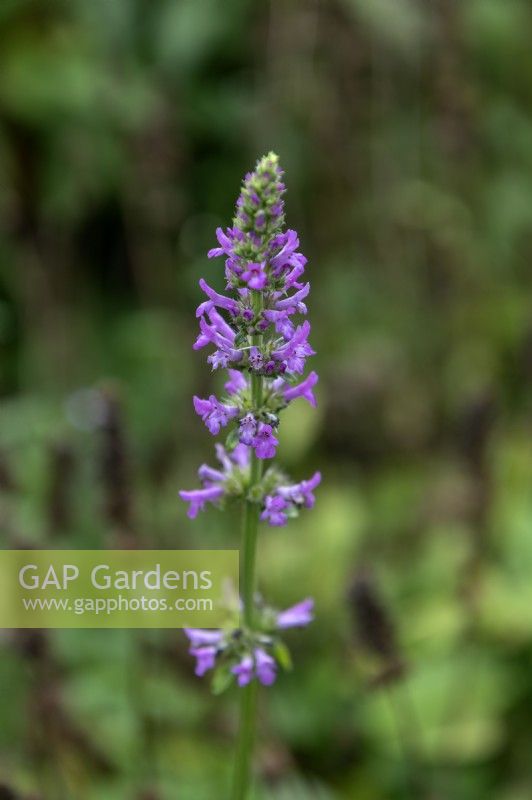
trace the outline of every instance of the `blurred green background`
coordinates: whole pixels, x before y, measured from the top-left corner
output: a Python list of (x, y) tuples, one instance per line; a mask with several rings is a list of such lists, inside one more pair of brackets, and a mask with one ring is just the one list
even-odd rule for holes
[[(194, 486), (197, 465), (212, 458), (212, 439), (192, 411), (191, 396), (217, 387), (202, 354), (193, 353), (200, 275), (222, 287), (221, 263), (206, 261), (217, 225), (229, 224), (241, 177), (264, 151), (276, 149), (286, 170), (288, 224), (299, 231), (312, 285), (310, 313), (320, 375), (318, 412), (299, 402), (283, 416), (281, 457), (296, 479), (323, 471), (316, 509), (285, 529), (262, 531), (259, 564), (268, 597), (282, 608), (312, 594), (317, 600), (317, 621), (307, 630), (289, 635), (297, 668), (262, 697), (256, 800), (486, 800), (529, 800), (532, 795), (532, 498), (531, 399), (532, 369), (532, 95), (531, 4), (525, 0), (270, 0), (3, 0), (0, 4), (0, 520), (3, 547), (214, 547), (238, 543), (237, 517), (210, 510), (191, 524), (176, 491)], [(5, 632), (0, 639), (0, 798), (26, 800), (208, 800), (224, 798), (236, 723), (236, 690), (216, 699), (195, 676), (182, 632)]]

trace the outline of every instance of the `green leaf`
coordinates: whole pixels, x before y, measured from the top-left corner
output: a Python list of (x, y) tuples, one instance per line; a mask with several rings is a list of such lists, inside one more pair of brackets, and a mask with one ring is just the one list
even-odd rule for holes
[(231, 451), (237, 446), (239, 439), (239, 435), (238, 430), (235, 426), (229, 433), (226, 439), (225, 446), (227, 450)]
[(229, 664), (222, 664), (215, 670), (211, 684), (211, 689), (214, 695), (221, 695), (223, 692), (227, 690), (233, 681), (234, 677), (231, 671)]
[(291, 670), (293, 666), (291, 655), (289, 650), (287, 646), (281, 640), (275, 643), (273, 649), (273, 653), (275, 658), (282, 668), (287, 671)]

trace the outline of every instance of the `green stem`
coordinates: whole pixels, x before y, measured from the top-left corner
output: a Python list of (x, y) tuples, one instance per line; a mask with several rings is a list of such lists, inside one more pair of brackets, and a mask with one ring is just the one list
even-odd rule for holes
[[(257, 681), (253, 680), (241, 690), (240, 720), (231, 800), (247, 800), (251, 781), (251, 771), (255, 736), (258, 686)], [(249, 497), (244, 501), (243, 514), (243, 532), (241, 562), (241, 591), (243, 603), (243, 622), (245, 627), (253, 628), (254, 618), (256, 579), (256, 552), (259, 516), (259, 504)], [(258, 459), (252, 448), (251, 452), (249, 494), (258, 485), (262, 476), (262, 461)], [(262, 376), (251, 375), (252, 407), (258, 410), (262, 402)], [(253, 344), (260, 344), (260, 337), (253, 337)]]
[(251, 767), (255, 736), (258, 686), (256, 679), (241, 689), (240, 723), (236, 754), (233, 788), (230, 800), (247, 800), (251, 781)]
[[(255, 586), (256, 580), (256, 573), (255, 568), (258, 527), (259, 507), (257, 503), (246, 499), (243, 510), (243, 524), (241, 577), (243, 606), (243, 620), (246, 627), (253, 627)], [(262, 464), (252, 451), (251, 459), (250, 486), (253, 487), (260, 481)]]
[[(252, 680), (249, 684), (241, 689), (240, 723), (236, 754), (232, 800), (247, 800), (251, 779), (251, 768), (255, 731), (258, 684), (256, 680)], [(257, 503), (246, 500), (244, 504), (243, 515), (242, 570), (241, 576), (243, 607), (243, 619), (245, 627), (252, 627), (254, 614), (255, 576), (256, 549), (259, 508)], [(255, 486), (261, 476), (261, 462), (252, 453), (250, 487)]]

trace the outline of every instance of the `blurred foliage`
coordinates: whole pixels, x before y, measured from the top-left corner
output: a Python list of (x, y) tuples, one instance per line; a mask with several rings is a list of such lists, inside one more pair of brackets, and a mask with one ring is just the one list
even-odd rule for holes
[[(190, 396), (218, 385), (192, 347), (200, 275), (222, 287), (220, 266), (206, 260), (216, 225), (229, 223), (241, 176), (264, 150), (277, 150), (287, 171), (289, 224), (299, 229), (312, 283), (311, 313), (319, 374), (319, 414), (294, 406), (282, 422), (282, 458), (295, 476), (325, 473), (316, 509), (284, 530), (264, 531), (259, 547), (264, 590), (282, 607), (313, 594), (318, 616), (312, 628), (291, 637), (296, 668), (263, 697), (256, 800), (314, 800), (404, 798), (530, 800), (532, 780), (529, 764), (532, 636), (532, 452), (529, 445), (532, 371), (532, 153), (530, 5), (526, 0), (269, 0), (159, 0), (4, 0), (0, 5), (0, 520), (4, 546), (112, 547), (125, 544), (173, 547), (236, 545), (237, 516), (208, 512), (191, 525), (177, 497), (178, 487), (194, 485), (196, 465), (211, 458), (211, 442), (191, 409)], [(235, 726), (235, 693), (214, 700), (194, 676), (181, 633), (3, 632), (1, 639), (0, 791), (43, 800), (213, 800), (227, 780)], [(347, 589), (360, 568), (369, 568), (397, 633), (401, 669), (367, 647), (355, 630)]]

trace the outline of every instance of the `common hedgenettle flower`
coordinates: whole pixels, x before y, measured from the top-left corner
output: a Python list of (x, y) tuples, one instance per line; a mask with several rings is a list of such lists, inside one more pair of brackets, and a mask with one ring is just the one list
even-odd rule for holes
[(305, 627), (313, 620), (314, 600), (308, 598), (283, 611), (279, 612), (267, 607), (260, 608), (257, 613), (256, 630), (252, 632), (236, 627), (230, 627), (226, 630), (184, 629), (190, 644), (189, 652), (196, 658), (196, 675), (202, 676), (217, 665), (224, 665), (231, 674), (237, 676), (238, 685), (244, 686), (256, 677), (264, 685), (270, 685), (275, 681), (277, 674), (277, 667), (274, 655), (279, 645), (279, 632), (290, 628)]
[[(207, 298), (196, 310), (201, 330), (193, 348), (200, 349), (210, 345), (215, 349), (207, 358), (213, 369), (228, 368), (229, 379), (225, 384), (226, 395), (219, 400), (214, 394), (206, 398), (194, 397), (194, 407), (211, 434), (218, 435), (223, 428), (229, 428), (228, 448), (237, 442), (253, 449), (257, 458), (268, 461), (276, 455), (279, 414), (288, 404), (301, 397), (315, 407), (316, 400), (313, 390), (319, 378), (314, 370), (301, 380), (307, 358), (315, 353), (308, 341), (311, 328), (308, 321), (295, 325), (292, 317), (308, 314), (304, 300), (310, 292), (310, 284), (301, 282), (307, 260), (299, 250), (299, 238), (294, 230), (283, 231), (284, 211), (282, 173), (276, 156), (271, 153), (259, 161), (255, 171), (246, 175), (237, 203), (233, 227), (216, 231), (219, 245), (208, 252), (209, 258), (225, 257), (226, 290), (233, 292), (233, 297), (218, 293), (202, 278), (199, 285)], [(286, 494), (285, 478), (280, 471), (269, 469), (262, 480), (261, 518), (274, 526), (283, 525), (303, 507), (310, 507), (313, 503), (295, 501)], [(181, 498), (191, 503), (189, 515), (194, 516), (209, 502), (216, 503), (230, 496), (245, 496), (246, 487), (243, 473), (239, 477), (237, 491), (230, 470), (219, 481), (206, 483), (200, 474), (205, 489), (194, 492), (181, 492)], [(255, 375), (262, 378), (261, 404), (257, 407), (253, 402), (251, 383)], [(315, 487), (321, 479), (317, 472), (311, 480)]]
[(241, 607), (221, 631), (186, 629), (198, 677), (213, 670), (213, 688), (219, 692), (235, 681), (242, 689), (241, 719), (232, 798), (238, 800), (247, 798), (256, 703), (253, 696), (259, 683), (268, 687), (276, 681), (278, 667), (290, 668), (290, 655), (279, 635), (286, 629), (305, 626), (313, 619), (313, 601), (309, 598), (280, 613), (263, 604), (256, 592), (255, 562), (258, 520), (279, 528), (304, 509), (312, 508), (321, 476), (319, 472), (300, 482), (292, 482), (273, 461), (279, 443), (280, 413), (291, 403), (302, 399), (316, 407), (314, 390), (319, 378), (314, 370), (305, 375), (307, 359), (315, 353), (309, 341), (311, 326), (306, 317), (310, 284), (304, 280), (306, 257), (300, 252), (297, 232), (284, 229), (284, 186), (277, 156), (271, 153), (259, 160), (254, 171), (245, 176), (231, 228), (216, 230), (218, 245), (209, 251), (208, 258), (225, 258), (225, 287), (222, 292), (213, 287), (216, 277), (198, 281), (205, 298), (196, 310), (200, 330), (193, 349), (209, 349), (207, 360), (213, 371), (228, 370), (223, 393), (205, 398), (193, 396), (194, 409), (214, 437), (224, 431), (225, 444), (215, 444), (219, 468), (203, 464), (198, 471), (201, 488), (179, 492), (182, 499), (189, 504), (188, 517), (195, 518), (208, 503), (220, 506), (238, 499), (243, 505), (243, 530), (240, 585), (242, 597)]

